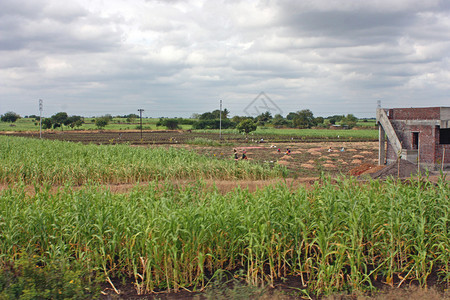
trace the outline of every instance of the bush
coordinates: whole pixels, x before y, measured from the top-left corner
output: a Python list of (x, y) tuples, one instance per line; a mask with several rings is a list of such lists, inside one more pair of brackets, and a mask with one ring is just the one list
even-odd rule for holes
[(244, 120), (237, 125), (236, 129), (240, 132), (244, 132), (247, 134), (251, 132), (256, 130), (257, 126), (252, 120)]
[(0, 120), (3, 122), (10, 122), (12, 123), (21, 118), (20, 115), (19, 115), (14, 112), (8, 112), (1, 116)]
[(107, 117), (100, 117), (95, 119), (95, 124), (99, 129), (102, 128), (103, 128), (109, 124), (109, 118)]
[(174, 118), (170, 119), (164, 119), (160, 120), (159, 125), (160, 126), (164, 126), (169, 130), (175, 130), (180, 128), (179, 125), (179, 120)]
[(90, 275), (80, 267), (76, 270), (69, 268), (68, 263), (62, 260), (57, 261), (53, 261), (47, 264), (42, 261), (38, 256), (31, 256), (23, 253), (18, 260), (7, 263), (0, 269), (0, 299), (90, 299), (97, 298), (100, 291), (99, 286), (95, 283), (90, 283)]

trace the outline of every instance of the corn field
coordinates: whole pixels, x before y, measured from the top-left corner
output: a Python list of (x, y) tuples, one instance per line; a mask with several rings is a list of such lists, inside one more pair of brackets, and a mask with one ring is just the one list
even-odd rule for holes
[(0, 136), (0, 183), (11, 183), (21, 181), (27, 184), (43, 183), (44, 182), (57, 185), (69, 183), (79, 185), (90, 182), (115, 184), (120, 183), (134, 183), (155, 180), (172, 179), (264, 179), (278, 177), (286, 175), (286, 169), (280, 165), (272, 168), (244, 161), (237, 163), (231, 159), (232, 152), (230, 151), (230, 160), (212, 159), (182, 148), (154, 148), (132, 147), (128, 145), (108, 145), (102, 146), (81, 144), (58, 141), (40, 140), (23, 138)]
[(236, 189), (224, 195), (215, 190), (210, 190), (200, 181), (196, 184), (179, 188), (167, 183), (152, 182), (147, 186), (138, 186), (128, 194), (112, 194), (109, 190), (95, 184), (88, 184), (85, 188), (76, 190), (69, 186), (61, 187), (58, 192), (52, 192), (49, 184), (35, 185), (35, 193), (27, 193), (23, 183), (12, 184), (0, 194), (0, 264), (8, 264), (24, 253), (41, 257), (43, 261), (62, 260), (75, 264), (97, 276), (132, 279), (139, 294), (160, 290), (203, 289), (220, 271), (239, 275), (249, 283), (255, 285), (269, 285), (293, 275), (304, 288), (305, 293), (320, 295), (344, 291), (349, 293), (373, 290), (375, 281), (398, 287), (413, 281), (425, 287), (431, 273), (448, 286), (450, 282), (450, 207), (448, 182), (443, 178), (435, 185), (425, 181), (412, 180), (406, 184), (399, 181), (372, 181), (364, 185), (351, 178), (341, 178), (332, 184), (329, 178), (324, 177), (312, 188), (301, 188), (294, 190), (283, 184), (267, 187), (252, 194), (244, 189)]

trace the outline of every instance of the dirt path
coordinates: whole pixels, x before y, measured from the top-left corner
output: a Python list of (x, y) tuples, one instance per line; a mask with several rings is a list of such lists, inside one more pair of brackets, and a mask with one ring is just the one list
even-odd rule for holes
[[(315, 177), (309, 177), (307, 178), (301, 178), (295, 179), (291, 178), (283, 179), (259, 180), (254, 181), (248, 180), (202, 180), (207, 189), (212, 189), (217, 188), (218, 191), (224, 194), (229, 192), (239, 187), (243, 189), (248, 189), (250, 193), (268, 186), (274, 186), (278, 184), (285, 184), (295, 189), (301, 186), (306, 187), (310, 187), (319, 178)], [(108, 189), (113, 193), (127, 193), (139, 186), (143, 187), (147, 186), (150, 182), (141, 182), (143, 183), (131, 184), (111, 184), (99, 185), (99, 187)], [(183, 187), (189, 185), (197, 184), (197, 181), (181, 180), (167, 182), (171, 183), (178, 187)], [(33, 185), (29, 185), (25, 187), (25, 192), (29, 195), (35, 195), (35, 189)], [(51, 193), (55, 193), (60, 189), (64, 186), (56, 186), (56, 185), (51, 188)], [(6, 190), (9, 186), (5, 184), (0, 184), (0, 191)], [(84, 186), (73, 186), (73, 190), (80, 190), (84, 188)]]

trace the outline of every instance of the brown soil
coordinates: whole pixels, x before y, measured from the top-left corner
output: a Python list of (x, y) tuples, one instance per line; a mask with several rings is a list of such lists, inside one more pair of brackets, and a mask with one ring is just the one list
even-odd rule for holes
[(114, 282), (115, 287), (120, 293), (119, 295), (115, 293), (111, 286), (105, 285), (103, 289), (101, 299), (132, 299), (191, 300), (230, 299), (245, 299), (278, 300), (310, 299), (335, 300), (405, 300), (450, 300), (450, 291), (438, 286), (431, 286), (426, 289), (422, 289), (414, 285), (397, 288), (388, 286), (380, 283), (380, 291), (372, 293), (371, 295), (364, 295), (356, 293), (348, 295), (342, 294), (320, 297), (313, 296), (310, 298), (301, 292), (302, 288), (297, 278), (288, 277), (284, 282), (275, 283), (273, 287), (260, 288), (247, 286), (243, 283), (236, 286), (231, 285), (223, 286), (219, 288), (215, 287), (208, 288), (202, 292), (195, 292), (184, 290), (177, 292), (166, 292), (144, 295), (137, 295), (133, 286), (129, 284), (123, 285), (119, 282)]
[(349, 175), (356, 176), (360, 175), (365, 172), (376, 167), (375, 165), (367, 163), (363, 164), (362, 164), (352, 169), (348, 172)]
[[(237, 188), (246, 189), (251, 193), (268, 186), (274, 186), (278, 184), (285, 184), (295, 189), (301, 186), (306, 187), (310, 187), (319, 178), (315, 177), (305, 177), (296, 179), (292, 178), (283, 179), (261, 180), (205, 180), (207, 179), (201, 181), (205, 184), (206, 189), (216, 189), (223, 194), (227, 193)], [(109, 190), (113, 193), (127, 193), (129, 192), (138, 186), (144, 187), (148, 185), (148, 182), (143, 182), (136, 184), (109, 184), (100, 186)], [(170, 181), (174, 186), (182, 188), (186, 186), (194, 185), (197, 181), (183, 180)], [(35, 194), (35, 187), (31, 185), (25, 187), (25, 192), (31, 196)], [(50, 189), (52, 193), (57, 193), (61, 186), (54, 186)], [(8, 185), (4, 184), (0, 184), (0, 191), (8, 188)], [(83, 186), (74, 186), (73, 190), (79, 190), (83, 188)]]

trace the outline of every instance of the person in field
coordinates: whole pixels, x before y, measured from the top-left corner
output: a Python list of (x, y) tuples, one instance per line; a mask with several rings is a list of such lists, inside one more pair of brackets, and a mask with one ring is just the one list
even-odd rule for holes
[(234, 158), (236, 161), (240, 158), (238, 158), (238, 154), (236, 149), (233, 149), (234, 153)]
[(242, 156), (242, 160), (247, 160), (248, 159), (246, 153), (246, 152), (244, 149)]

